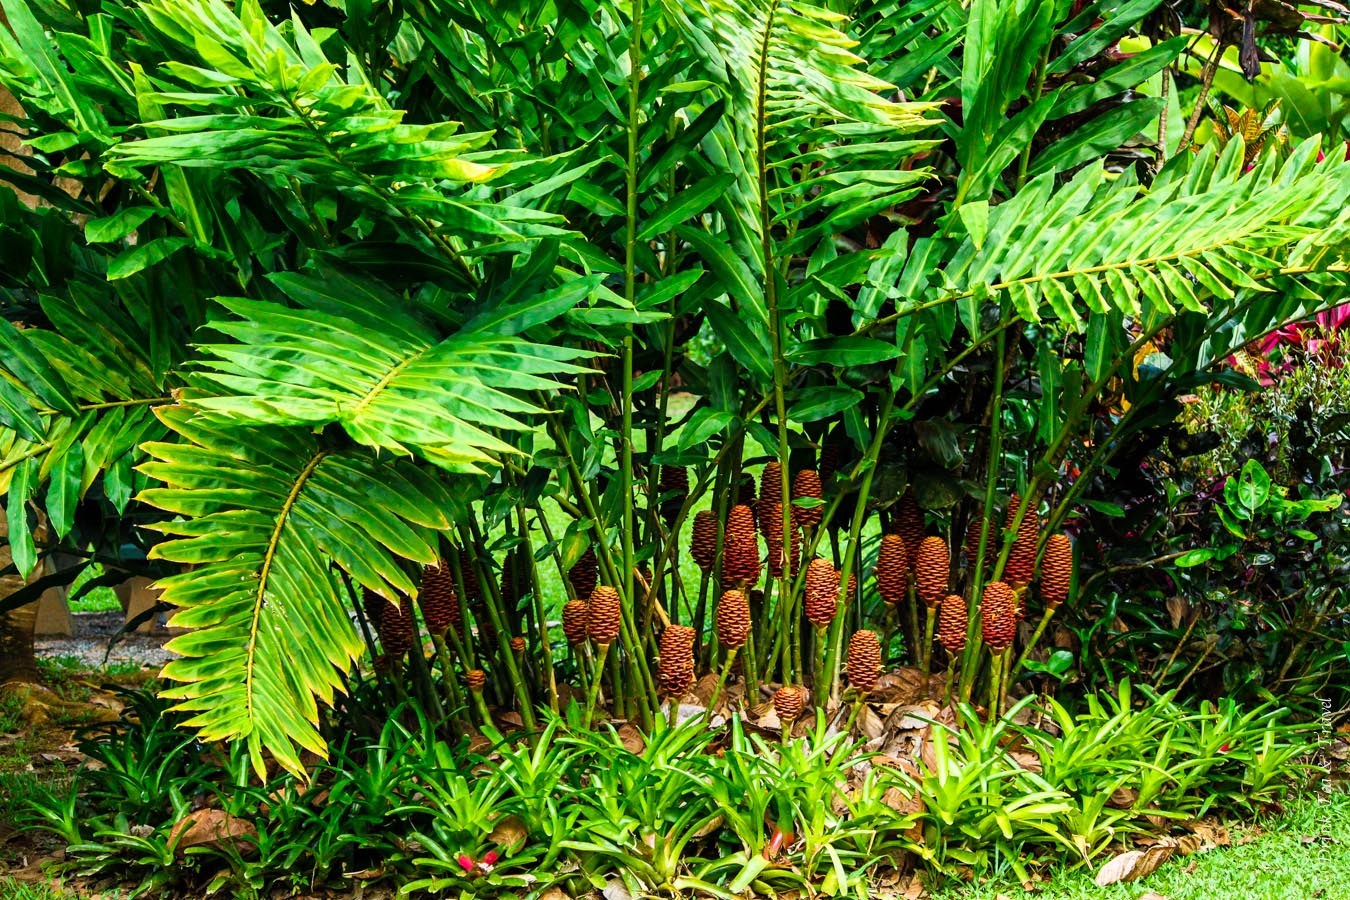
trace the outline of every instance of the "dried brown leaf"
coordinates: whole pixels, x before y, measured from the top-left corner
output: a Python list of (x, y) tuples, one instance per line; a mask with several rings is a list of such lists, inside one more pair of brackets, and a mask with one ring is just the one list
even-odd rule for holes
[(1191, 611), (1191, 607), (1189, 603), (1184, 597), (1178, 596), (1167, 598), (1165, 605), (1170, 617), (1173, 630), (1179, 628), (1183, 622), (1187, 620)]
[(640, 755), (645, 751), (646, 745), (645, 740), (639, 730), (630, 723), (624, 723), (615, 730), (625, 749), (636, 755)]
[(523, 821), (517, 816), (512, 815), (506, 817), (496, 824), (489, 836), (489, 840), (501, 847), (509, 854), (513, 852), (528, 836), (528, 830)]
[(256, 852), (254, 841), (248, 839), (257, 837), (257, 831), (252, 822), (231, 815), (220, 809), (200, 809), (192, 812), (175, 823), (170, 831), (169, 842), (179, 850), (206, 845), (221, 848), (232, 844), (237, 850), (249, 853)]
[(1175, 852), (1173, 847), (1157, 846), (1144, 850), (1132, 850), (1121, 854), (1106, 863), (1094, 878), (1096, 885), (1104, 887), (1116, 883), (1133, 881), (1145, 877), (1153, 872)]
[(1138, 799), (1138, 791), (1132, 788), (1121, 787), (1114, 790), (1107, 802), (1108, 807), (1119, 810), (1128, 809), (1134, 806)]

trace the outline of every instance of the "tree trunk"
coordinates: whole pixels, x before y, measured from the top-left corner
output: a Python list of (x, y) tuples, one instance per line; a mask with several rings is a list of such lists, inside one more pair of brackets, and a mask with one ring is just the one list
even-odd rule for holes
[[(37, 603), (30, 603), (0, 615), (0, 685), (13, 681), (35, 682), (38, 676), (34, 652), (34, 628), (36, 621)], [(7, 522), (4, 516), (0, 517), (0, 571), (12, 564), (11, 549), (8, 542)], [(26, 579), (16, 573), (0, 577), (0, 598), (5, 598), (26, 585)], [(40, 570), (39, 566), (30, 577), (36, 577)]]

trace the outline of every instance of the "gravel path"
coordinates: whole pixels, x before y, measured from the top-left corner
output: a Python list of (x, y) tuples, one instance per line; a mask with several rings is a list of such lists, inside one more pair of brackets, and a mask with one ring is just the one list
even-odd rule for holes
[(37, 638), (34, 646), (38, 657), (77, 656), (83, 664), (93, 668), (102, 668), (105, 664), (121, 664), (130, 663), (158, 668), (178, 655), (163, 650), (163, 645), (171, 635), (162, 629), (152, 634), (131, 633), (122, 636), (109, 653), (108, 642), (123, 625), (123, 614), (119, 611), (92, 613), (74, 613), (71, 617), (74, 634), (70, 636), (44, 636)]

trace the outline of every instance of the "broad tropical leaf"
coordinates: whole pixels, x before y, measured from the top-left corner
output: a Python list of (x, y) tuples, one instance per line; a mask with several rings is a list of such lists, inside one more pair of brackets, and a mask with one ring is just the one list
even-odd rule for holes
[(1350, 165), (1333, 158), (1317, 163), (1317, 141), (1308, 141), (1285, 160), (1270, 154), (1254, 171), (1244, 171), (1242, 141), (1236, 138), (1217, 161), (1211, 154), (1177, 158), (1147, 190), (1126, 174), (1108, 183), (1099, 167), (1086, 168), (1067, 184), (1056, 189), (1054, 175), (1040, 176), (1015, 198), (990, 210), (986, 237), (969, 237), (953, 254), (944, 275), (948, 289), (969, 296), (985, 296), (1007, 301), (1028, 321), (1052, 315), (1065, 330), (1081, 331), (1086, 314), (1116, 311), (1147, 321), (1180, 310), (1205, 311), (1207, 298), (1228, 299), (1237, 291), (1263, 291), (1261, 281), (1315, 260), (1309, 272), (1330, 267), (1346, 256), (1346, 247), (1330, 228), (1343, 218), (1343, 206), (1350, 193)]
[[(517, 451), (489, 430), (523, 430), (520, 417), (542, 411), (523, 396), (532, 391), (557, 391), (556, 375), (586, 371), (567, 362), (584, 353), (532, 342), (501, 333), (510, 329), (511, 319), (489, 322), (491, 330), (462, 329), (439, 341), (431, 324), (414, 316), (394, 296), (331, 272), (323, 278), (293, 274), (273, 278), (299, 306), (295, 308), (243, 298), (223, 299), (222, 304), (241, 319), (216, 321), (211, 327), (236, 339), (237, 343), (204, 345), (209, 371), (198, 380), (215, 394), (196, 398), (198, 405), (243, 422), (318, 425), (339, 422), (358, 443), (406, 454), (412, 452), (449, 469), (477, 471), (479, 465)], [(574, 292), (568, 306), (581, 299), (582, 292)]]
[(142, 470), (165, 486), (145, 489), (138, 499), (178, 517), (157, 527), (174, 538), (153, 548), (152, 557), (193, 566), (190, 570), (160, 581), (164, 600), (180, 607), (171, 624), (192, 630), (172, 640), (167, 647), (185, 657), (167, 664), (162, 676), (182, 684), (165, 692), (194, 715), (189, 723), (207, 740), (245, 738), (256, 767), (262, 772), (264, 748), (291, 771), (303, 771), (297, 748), (326, 753), (317, 731), (318, 701), (331, 702), (345, 672), (364, 647), (349, 614), (350, 595), (336, 568), (348, 572), (359, 584), (390, 598), (417, 591), (400, 561), (435, 562), (437, 533), (447, 528), (451, 501), (442, 486), (408, 462), (324, 445), (310, 428), (244, 427), (186, 404), (158, 409), (159, 418), (183, 441), (178, 443), (152, 442), (145, 446), (153, 458)]

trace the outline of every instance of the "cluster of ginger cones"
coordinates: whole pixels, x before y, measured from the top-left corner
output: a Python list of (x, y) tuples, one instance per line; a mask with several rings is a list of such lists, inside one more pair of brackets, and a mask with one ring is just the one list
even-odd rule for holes
[[(1013, 644), (1036, 571), (1040, 538), (1038, 517), (1014, 494), (1006, 510), (1003, 530), (977, 516), (966, 530), (963, 547), (968, 573), (983, 559), (985, 576), (994, 572), (1005, 534), (1011, 538), (999, 579), (983, 584), (974, 612), (967, 597), (951, 591), (953, 556), (944, 538), (927, 533), (925, 516), (910, 488), (894, 503), (877, 550), (873, 572), (875, 589), (891, 615), (907, 600), (928, 612), (922, 669), (929, 671), (933, 638), (954, 661), (974, 636), (998, 658)], [(724, 521), (708, 508), (693, 515), (689, 553), (702, 572), (720, 586), (711, 629), (728, 657), (723, 683), (737, 653), (752, 639), (752, 600), (764, 572), (786, 583), (798, 577), (803, 548), (823, 521), (822, 472), (804, 468), (785, 481), (778, 461), (764, 465), (757, 494), (749, 477), (740, 486)], [(620, 638), (623, 622), (620, 592), (600, 582), (595, 551), (589, 547), (567, 572), (573, 598), (562, 608), (561, 629), (568, 644), (577, 650), (588, 642), (603, 653)], [(464, 632), (463, 592), (481, 640), (496, 643), (492, 618), (484, 613), (481, 587), (471, 565), (456, 572), (444, 563), (425, 567), (418, 603), (424, 623), (433, 636)], [(823, 635), (841, 613), (841, 605), (859, 600), (857, 577), (850, 572), (846, 585), (836, 564), (818, 556), (805, 563), (800, 607), (806, 621)], [(657, 640), (656, 688), (674, 704), (691, 690), (698, 677), (696, 654), (699, 635), (689, 624), (669, 623)], [(859, 698), (875, 690), (886, 660), (890, 632), (861, 628), (850, 635), (842, 666), (849, 686)], [(414, 641), (413, 611), (406, 597), (397, 605), (368, 593), (364, 607), (384, 649), (383, 665), (407, 652)], [(1067, 535), (1049, 535), (1040, 556), (1038, 593), (1048, 615), (1067, 598), (1072, 574), (1072, 548)], [(685, 469), (667, 465), (661, 469), (659, 513), (669, 529), (675, 526), (689, 487)], [(809, 705), (811, 695), (803, 686), (787, 684), (778, 689), (771, 699), (779, 720), (789, 726)], [(465, 671), (465, 684), (480, 697), (487, 675), (479, 668)], [(524, 654), (526, 641), (518, 636), (509, 640), (512, 653)], [(502, 596), (515, 594), (503, 577)], [(791, 485), (785, 513), (783, 484)]]

